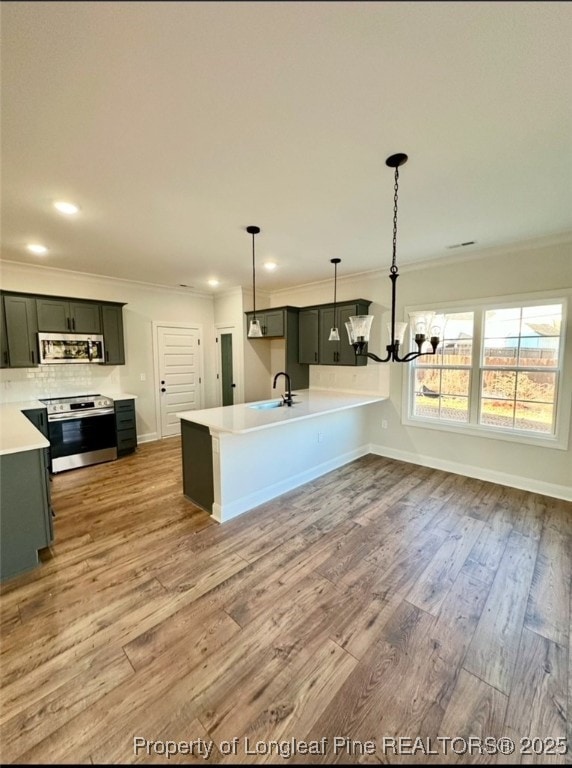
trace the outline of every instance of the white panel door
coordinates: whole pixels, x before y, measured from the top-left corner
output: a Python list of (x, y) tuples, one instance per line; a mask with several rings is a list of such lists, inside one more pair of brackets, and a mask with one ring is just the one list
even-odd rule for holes
[(166, 326), (157, 326), (158, 340), (161, 428), (161, 438), (180, 434), (180, 420), (174, 415), (178, 412), (201, 408), (200, 396), (201, 392), (201, 379), (198, 329)]

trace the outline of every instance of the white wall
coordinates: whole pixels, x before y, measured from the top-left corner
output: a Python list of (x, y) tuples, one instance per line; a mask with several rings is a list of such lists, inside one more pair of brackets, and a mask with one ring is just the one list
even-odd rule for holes
[[(0, 370), (0, 401), (7, 402), (28, 399), (47, 394), (51, 395), (123, 391), (137, 395), (136, 406), (139, 440), (156, 439), (159, 435), (155, 407), (156, 387), (154, 376), (152, 325), (154, 321), (195, 324), (201, 326), (204, 364), (202, 400), (204, 408), (216, 405), (216, 389), (213, 297), (191, 292), (184, 289), (171, 289), (155, 286), (3, 261), (1, 270), (0, 286), (5, 290), (73, 297), (126, 303), (123, 309), (126, 361), (124, 366), (53, 366), (49, 368), (11, 369)], [(145, 376), (146, 381), (141, 381), (141, 374)]]
[[(270, 398), (271, 374), (271, 341), (266, 339), (248, 339), (245, 331), (244, 341), (245, 402), (253, 402)], [(257, 291), (256, 296), (257, 310), (271, 306), (268, 294)], [(244, 311), (251, 311), (253, 306), (251, 289), (245, 289), (243, 293)], [(246, 322), (243, 318), (243, 327), (246, 332)]]
[[(572, 498), (572, 454), (569, 441), (567, 451), (496, 439), (455, 434), (434, 429), (407, 426), (402, 423), (402, 377), (407, 366), (399, 364), (380, 364), (370, 361), (364, 369), (349, 369), (311, 366), (311, 386), (326, 382), (330, 387), (342, 389), (362, 387), (383, 393), (383, 389), (388, 383), (390, 398), (381, 409), (389, 428), (381, 429), (381, 418), (371, 423), (371, 441), (375, 451), (386, 455), (566, 498)], [(547, 240), (520, 244), (505, 249), (480, 253), (476, 258), (460, 258), (449, 263), (403, 268), (398, 283), (398, 319), (405, 319), (404, 308), (429, 302), (446, 302), (556, 290), (572, 296), (572, 238), (554, 238), (551, 242)], [(369, 310), (375, 317), (370, 349), (382, 355), (387, 339), (385, 328), (380, 342), (381, 324), (387, 320), (387, 312), (381, 318), (379, 300), (386, 310), (390, 299), (388, 269), (379, 273), (346, 278), (338, 276), (338, 301), (359, 297), (375, 300)], [(273, 293), (272, 305), (291, 304), (301, 306), (331, 301), (333, 285), (332, 281)], [(570, 306), (566, 339), (564, 382), (568, 402), (572, 375), (572, 306)]]

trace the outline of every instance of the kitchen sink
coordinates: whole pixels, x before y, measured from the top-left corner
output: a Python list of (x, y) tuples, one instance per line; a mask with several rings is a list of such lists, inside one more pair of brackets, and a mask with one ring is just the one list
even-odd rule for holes
[(275, 408), (280, 407), (283, 405), (281, 401), (271, 401), (269, 402), (263, 402), (251, 404), (247, 407), (258, 410), (263, 410)]

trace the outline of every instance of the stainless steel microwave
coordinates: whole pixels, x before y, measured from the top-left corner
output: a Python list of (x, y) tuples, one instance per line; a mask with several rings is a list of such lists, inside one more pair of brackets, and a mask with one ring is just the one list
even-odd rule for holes
[(38, 333), (39, 357), (41, 364), (90, 363), (105, 363), (103, 335), (91, 334)]

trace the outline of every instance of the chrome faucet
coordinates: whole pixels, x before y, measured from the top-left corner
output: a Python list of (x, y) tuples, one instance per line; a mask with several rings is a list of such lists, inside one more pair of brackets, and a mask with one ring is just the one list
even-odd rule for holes
[(283, 405), (292, 406), (293, 402), (292, 398), (293, 396), (291, 390), (291, 382), (289, 374), (285, 372), (278, 372), (274, 378), (273, 385), (273, 389), (275, 389), (277, 380), (280, 376), (285, 376), (287, 384), (287, 388), (286, 392), (283, 396)]

